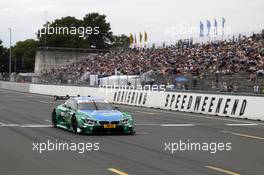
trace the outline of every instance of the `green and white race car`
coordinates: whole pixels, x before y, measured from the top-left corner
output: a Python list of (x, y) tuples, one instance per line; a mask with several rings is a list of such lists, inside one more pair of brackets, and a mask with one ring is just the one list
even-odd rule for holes
[(109, 134), (116, 133), (128, 134), (131, 135), (135, 133), (134, 128), (134, 123), (133, 119), (129, 113), (125, 112), (120, 112), (117, 108), (113, 108), (107, 101), (102, 98), (94, 97), (71, 97), (64, 103), (58, 106), (53, 110), (52, 115), (52, 122), (53, 126), (66, 129), (77, 133), (84, 134), (105, 133)]

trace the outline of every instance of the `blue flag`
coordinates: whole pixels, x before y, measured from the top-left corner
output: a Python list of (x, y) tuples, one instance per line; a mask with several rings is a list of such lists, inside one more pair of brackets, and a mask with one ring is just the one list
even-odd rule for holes
[(210, 34), (210, 32), (211, 24), (209, 20), (207, 20), (207, 36), (211, 35)]
[(222, 17), (222, 35), (224, 35), (224, 29), (225, 23), (226, 21), (224, 17)]
[(222, 17), (222, 27), (223, 29), (226, 21), (224, 17)]
[(204, 35), (204, 26), (202, 22), (200, 20), (200, 37), (203, 37)]
[(216, 36), (218, 34), (217, 27), (218, 24), (216, 19), (214, 19), (214, 23), (215, 33)]

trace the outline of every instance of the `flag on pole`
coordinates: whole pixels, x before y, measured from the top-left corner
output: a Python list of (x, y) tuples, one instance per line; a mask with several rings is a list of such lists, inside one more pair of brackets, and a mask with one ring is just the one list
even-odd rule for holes
[(211, 35), (210, 34), (210, 32), (211, 24), (209, 20), (207, 20), (207, 36)]
[(203, 37), (204, 35), (204, 25), (200, 20), (200, 37)]
[(224, 17), (222, 17), (222, 35), (224, 35), (224, 29), (225, 23), (226, 21)]
[(226, 21), (224, 17), (222, 17), (222, 27), (223, 29)]
[(144, 42), (146, 43), (148, 39), (148, 36), (145, 30), (144, 35)]
[(215, 35), (219, 34), (218, 33), (218, 32), (217, 29), (218, 31), (217, 26), (218, 24), (216, 19), (214, 19), (214, 25)]
[(130, 33), (130, 38), (129, 36), (130, 41), (130, 45), (132, 45), (134, 41), (133, 35), (134, 34)]
[(139, 33), (139, 37), (140, 45), (142, 42), (143, 37), (141, 32)]
[(137, 41), (136, 34), (134, 34), (134, 43), (137, 44)]

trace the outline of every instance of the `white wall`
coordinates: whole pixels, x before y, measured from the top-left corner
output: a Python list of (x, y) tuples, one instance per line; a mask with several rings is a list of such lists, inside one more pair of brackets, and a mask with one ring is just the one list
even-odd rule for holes
[(25, 83), (18, 83), (12, 82), (0, 81), (0, 89), (4, 89), (17, 91), (22, 92), (29, 92), (29, 84)]
[[(114, 103), (133, 105), (137, 106), (150, 107), (170, 110), (179, 111), (199, 113), (213, 115), (234, 117), (237, 118), (247, 118), (257, 120), (264, 120), (264, 97), (248, 96), (229, 95), (211, 94), (193, 93), (173, 92), (154, 92), (156, 91), (148, 92), (143, 92), (136, 91), (133, 98), (133, 92), (119, 91), (121, 92), (116, 92), (116, 96), (113, 100)], [(142, 92), (142, 94), (141, 101), (139, 97)]]
[(30, 84), (29, 91), (30, 93), (43, 94), (47, 95), (51, 95), (66, 96), (64, 95), (75, 96), (79, 95), (82, 96), (89, 96), (87, 95), (96, 96), (101, 96), (105, 97), (108, 101), (112, 101), (113, 97), (113, 91), (112, 93), (107, 91), (105, 91), (102, 89), (90, 87), (86, 87), (68, 86), (50, 85), (44, 85), (34, 84)]
[(229, 94), (230, 95), (214, 94), (193, 93), (185, 92), (170, 92), (144, 91), (114, 90), (102, 88), (84, 87), (70, 86), (48, 85), (18, 83), (0, 82), (0, 88), (20, 91), (39, 94), (64, 96), (66, 95), (75, 96), (79, 95), (84, 96), (99, 96), (103, 97), (110, 102), (113, 102), (119, 104), (123, 104), (164, 109), (178, 111), (191, 112), (222, 116), (228, 116), (236, 118), (246, 118), (256, 120), (264, 120), (264, 97), (254, 96), (241, 96)]

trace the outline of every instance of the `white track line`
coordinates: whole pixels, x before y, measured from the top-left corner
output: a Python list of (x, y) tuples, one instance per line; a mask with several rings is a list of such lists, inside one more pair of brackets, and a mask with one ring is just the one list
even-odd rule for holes
[(25, 124), (27, 125), (22, 125), (19, 127), (26, 128), (41, 128), (52, 127), (52, 125), (47, 125), (33, 124)]
[(137, 113), (142, 113), (152, 115), (157, 115), (157, 113), (153, 113), (144, 111), (134, 111)]
[(40, 103), (51, 104), (52, 104), (52, 102), (44, 101), (39, 101)]
[(162, 124), (159, 126), (168, 127), (185, 127), (196, 126), (193, 124)]
[(227, 126), (256, 126), (260, 124), (254, 123), (247, 123), (249, 124), (245, 123), (236, 123), (232, 124), (224, 124)]
[(12, 127), (19, 126), (19, 124), (1, 124), (2, 127)]
[(136, 135), (147, 135), (149, 133), (147, 132), (136, 132)]
[(8, 124), (1, 122), (0, 123), (0, 127), (15, 127), (30, 128), (42, 128), (53, 127), (52, 125), (48, 124), (49, 125), (41, 124)]
[(154, 124), (148, 123), (150, 124), (145, 123), (147, 124), (134, 124), (137, 126), (160, 126), (160, 124)]

